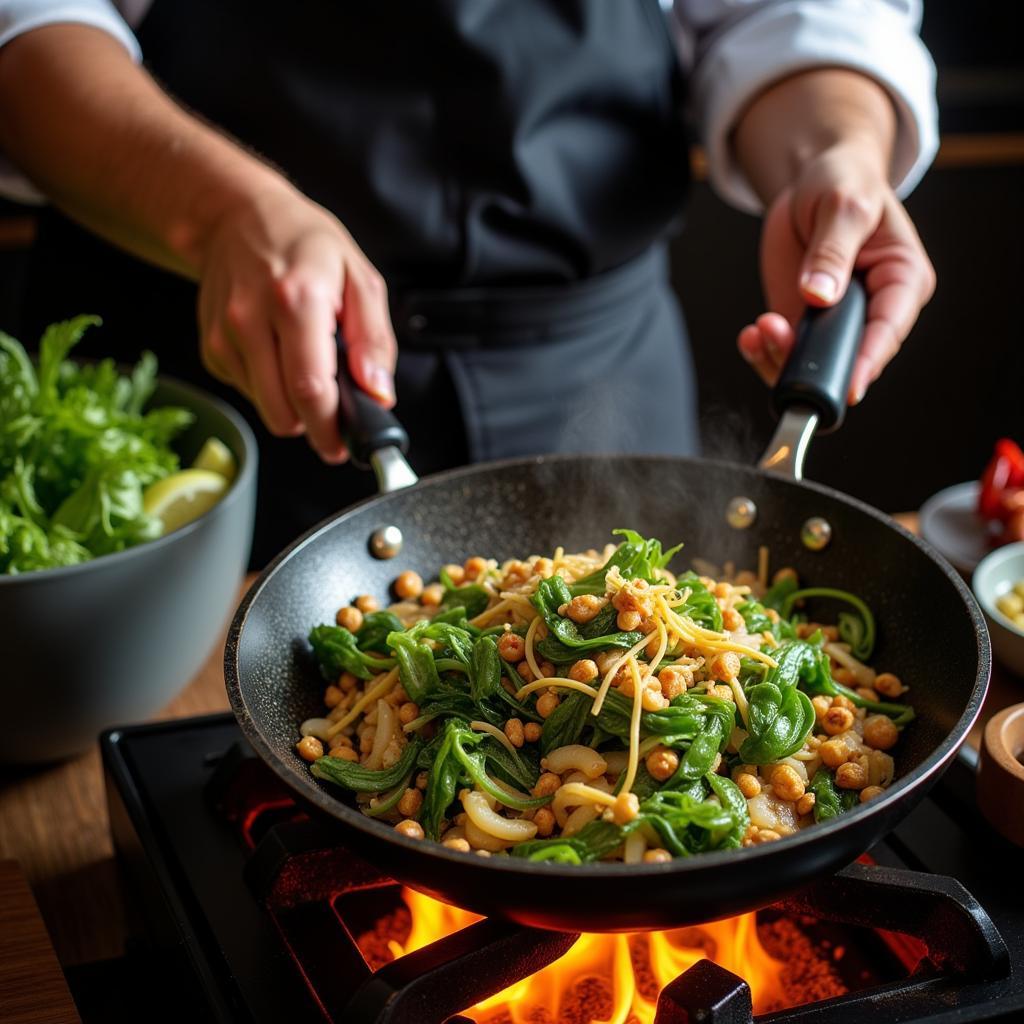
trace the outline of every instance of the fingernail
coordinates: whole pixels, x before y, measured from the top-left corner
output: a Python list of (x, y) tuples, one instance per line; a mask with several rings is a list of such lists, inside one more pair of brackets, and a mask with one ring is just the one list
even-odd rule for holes
[(383, 367), (373, 366), (368, 370), (368, 378), (371, 389), (377, 396), (385, 400), (390, 401), (394, 399), (394, 388), (391, 375)]
[(833, 302), (838, 293), (838, 281), (830, 274), (820, 271), (815, 271), (804, 275), (801, 283), (803, 290), (825, 302)]
[(855, 386), (853, 396), (853, 404), (855, 405), (860, 404), (864, 397), (866, 391), (865, 387), (862, 383)]

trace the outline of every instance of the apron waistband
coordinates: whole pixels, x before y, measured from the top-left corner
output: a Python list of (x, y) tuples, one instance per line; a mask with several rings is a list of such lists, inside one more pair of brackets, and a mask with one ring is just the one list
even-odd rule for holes
[(578, 334), (588, 323), (623, 310), (667, 275), (667, 257), (664, 245), (655, 245), (624, 265), (578, 282), (547, 286), (477, 287), (410, 291), (391, 297), (391, 316), (401, 348), (429, 351), (529, 346)]

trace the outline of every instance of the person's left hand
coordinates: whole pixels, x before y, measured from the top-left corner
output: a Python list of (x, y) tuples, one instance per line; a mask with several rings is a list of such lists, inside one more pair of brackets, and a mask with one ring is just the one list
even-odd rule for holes
[(831, 306), (844, 294), (854, 268), (864, 274), (868, 298), (867, 325), (850, 383), (849, 402), (856, 405), (899, 349), (935, 288), (935, 273), (910, 218), (881, 171), (854, 143), (846, 142), (827, 150), (805, 164), (796, 180), (777, 195), (766, 212), (761, 241), (761, 267), (764, 290), (770, 311), (742, 330), (737, 338), (740, 352), (766, 382), (773, 385), (787, 359), (795, 338), (794, 328), (807, 305)]

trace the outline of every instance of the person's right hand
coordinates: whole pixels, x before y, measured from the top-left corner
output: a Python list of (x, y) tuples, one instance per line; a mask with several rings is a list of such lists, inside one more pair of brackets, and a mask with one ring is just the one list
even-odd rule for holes
[(311, 446), (326, 462), (341, 462), (348, 456), (337, 425), (338, 408), (336, 330), (339, 323), (347, 348), (350, 372), (357, 384), (387, 408), (395, 404), (393, 380), (397, 347), (390, 321), (384, 280), (335, 217), (284, 183), (280, 189), (263, 192), (256, 200), (228, 208), (203, 246), (199, 299), (202, 362), (214, 376), (238, 389), (254, 403), (268, 429), (278, 437), (305, 434)]

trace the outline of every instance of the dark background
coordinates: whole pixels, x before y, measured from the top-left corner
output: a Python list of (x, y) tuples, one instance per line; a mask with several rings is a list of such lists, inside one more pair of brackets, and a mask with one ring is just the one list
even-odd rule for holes
[[(1024, 443), (1024, 158), (1024, 74), (1013, 12), (1017, 5), (1000, 0), (968, 3), (926, 1), (923, 35), (937, 61), (943, 147), (938, 161), (907, 203), (936, 268), (939, 288), (900, 355), (839, 432), (814, 442), (807, 474), (889, 510), (917, 508), (936, 489), (980, 474), (995, 438), (1008, 435)], [(763, 311), (757, 272), (758, 220), (727, 208), (702, 181), (694, 185), (684, 233), (673, 243), (673, 279), (689, 323), (699, 375), (702, 421), (706, 453), (753, 461), (768, 440), (772, 425), (766, 392), (734, 348), (737, 330)], [(0, 203), (0, 328), (17, 333), (23, 264), (32, 233), (31, 212)]]

